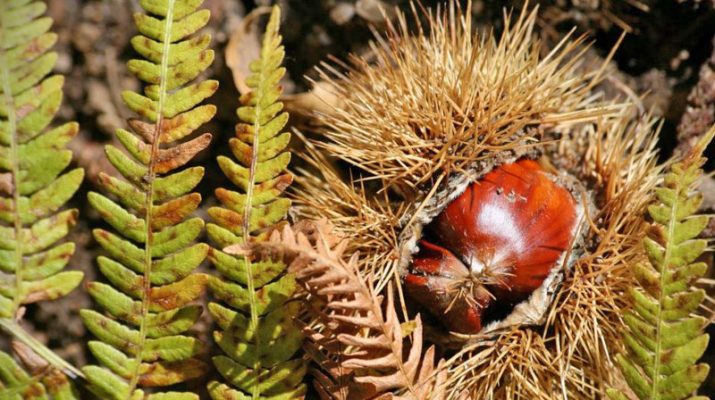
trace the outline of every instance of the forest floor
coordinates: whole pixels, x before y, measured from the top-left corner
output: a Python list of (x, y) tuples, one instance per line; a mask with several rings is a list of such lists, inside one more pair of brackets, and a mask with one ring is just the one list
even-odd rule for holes
[[(662, 159), (667, 159), (678, 145), (687, 146), (688, 139), (715, 121), (715, 63), (712, 40), (715, 36), (715, 12), (713, 3), (669, 0), (653, 1), (648, 12), (626, 0), (559, 0), (540, 2), (540, 34), (546, 43), (553, 42), (576, 25), (578, 33), (588, 33), (593, 40), (593, 56), (604, 57), (611, 49), (627, 25), (630, 29), (614, 59), (611, 76), (627, 88), (620, 95), (643, 94), (643, 105), (663, 117), (660, 145)], [(81, 124), (81, 134), (71, 145), (78, 163), (87, 169), (88, 177), (73, 201), (85, 217), (72, 235), (79, 248), (71, 266), (85, 271), (87, 282), (97, 278), (95, 262), (98, 248), (91, 238), (91, 229), (101, 224), (86, 202), (86, 192), (96, 189), (95, 180), (98, 171), (111, 169), (103, 156), (103, 146), (131, 114), (121, 101), (120, 91), (137, 88), (138, 82), (126, 70), (126, 61), (134, 56), (128, 40), (136, 33), (131, 15), (140, 8), (135, 0), (49, 0), (49, 14), (55, 21), (54, 31), (59, 34), (57, 72), (66, 75), (65, 98), (57, 122), (75, 120)], [(286, 45), (288, 76), (284, 85), (287, 94), (299, 93), (311, 88), (307, 78), (316, 77), (314, 67), (330, 55), (344, 61), (349, 53), (368, 52), (372, 25), (379, 31), (384, 25), (383, 15), (378, 11), (378, 4), (408, 6), (406, 0), (279, 0), (283, 10), (282, 32)], [(224, 185), (225, 178), (211, 160), (227, 151), (225, 144), (233, 132), (238, 93), (225, 60), (225, 50), (232, 35), (241, 35), (242, 48), (231, 50), (250, 53), (258, 47), (257, 29), (245, 31), (244, 16), (258, 6), (268, 5), (269, 1), (205, 0), (205, 6), (213, 12), (207, 29), (214, 37), (213, 45), (217, 56), (209, 73), (221, 82), (220, 90), (209, 101), (218, 106), (218, 116), (204, 129), (215, 134), (213, 145), (193, 161), (209, 166), (200, 191), (204, 196), (203, 211), (216, 202), (208, 189)], [(89, 360), (83, 343), (90, 338), (77, 314), (80, 309), (92, 307), (86, 291), (76, 290), (62, 300), (29, 307), (26, 316), (39, 338), (75, 365), (85, 365)], [(519, 6), (520, 2), (492, 1), (475, 1), (474, 18), (484, 27), (500, 28), (503, 7)], [(708, 183), (704, 188), (710, 210), (715, 209), (715, 184)], [(715, 373), (711, 376), (702, 394), (715, 395)], [(705, 357), (711, 365), (715, 364), (715, 339)], [(209, 341), (209, 325), (205, 320), (197, 329)], [(293, 118), (300, 130), (311, 130), (305, 119)], [(424, 0), (423, 4), (430, 6), (439, 2)], [(709, 157), (715, 161), (714, 145)]]

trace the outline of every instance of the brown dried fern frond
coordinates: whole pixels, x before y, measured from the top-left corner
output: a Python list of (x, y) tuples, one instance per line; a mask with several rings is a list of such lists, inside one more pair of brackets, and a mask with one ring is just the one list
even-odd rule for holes
[[(289, 267), (315, 302), (319, 300), (325, 306), (318, 319), (324, 321), (321, 332), (307, 328), (313, 345), (311, 354), (327, 356), (317, 360), (320, 364), (327, 362), (331, 356), (339, 357), (339, 363), (328, 363), (329, 368), (318, 374), (318, 390), (325, 395), (347, 390), (346, 398), (386, 398), (420, 400), (444, 398), (442, 383), (446, 375), (441, 370), (441, 362), (435, 365), (435, 347), (430, 347), (423, 352), (423, 327), (419, 316), (403, 326), (397, 315), (392, 287), (387, 287), (387, 301), (383, 303), (383, 296), (376, 294), (357, 269), (358, 253), (346, 260), (344, 256), (347, 241), (336, 236), (331, 225), (324, 221), (314, 223), (301, 223), (294, 230), (289, 226), (272, 234), (269, 243), (257, 245), (285, 253), (293, 259)], [(338, 387), (347, 373), (351, 374), (356, 384), (352, 388)], [(321, 352), (321, 347), (328, 347), (333, 350), (326, 353)], [(342, 348), (335, 352), (336, 345)]]

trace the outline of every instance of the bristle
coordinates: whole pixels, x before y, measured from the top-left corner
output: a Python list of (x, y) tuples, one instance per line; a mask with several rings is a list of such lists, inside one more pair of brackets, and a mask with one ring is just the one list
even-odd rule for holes
[(395, 187), (402, 191), (417, 191), (440, 175), (463, 170), (496, 151), (510, 150), (536, 138), (524, 128), (545, 123), (562, 124), (593, 119), (610, 111), (591, 104), (585, 89), (591, 82), (592, 76), (575, 73), (583, 40), (567, 38), (545, 57), (539, 57), (540, 46), (532, 37), (536, 13), (524, 11), (514, 23), (508, 23), (500, 38), (492, 34), (472, 35), (470, 19), (461, 14), (449, 16), (449, 10), (430, 18), (429, 31), (411, 37), (406, 17), (401, 13), (387, 37), (378, 37), (371, 56), (373, 64), (362, 58), (355, 58), (352, 69), (345, 74), (324, 68), (321, 75), (343, 99), (325, 118), (327, 142), (319, 143), (323, 150), (358, 167), (374, 179), (382, 179), (388, 187)]
[(369, 270), (380, 277), (378, 287), (382, 288), (392, 277), (389, 273), (385, 274), (380, 272), (392, 270), (391, 257), (398, 245), (398, 227), (400, 218), (404, 213), (401, 208), (391, 206), (387, 193), (376, 197), (368, 196), (364, 187), (350, 178), (344, 181), (341, 175), (321, 153), (311, 146), (307, 146), (306, 160), (320, 175), (304, 170), (295, 179), (300, 188), (295, 195), (295, 206), (301, 218), (312, 219), (328, 218), (335, 226), (335, 230), (349, 239), (348, 252), (359, 252), (368, 256), (360, 258), (359, 265), (361, 270)]
[[(607, 386), (619, 384), (611, 358), (621, 328), (620, 311), (627, 301), (622, 292), (633, 282), (628, 265), (643, 256), (638, 246), (646, 225), (641, 216), (659, 176), (655, 146), (657, 131), (653, 118), (636, 116), (630, 104), (597, 102), (600, 94), (593, 92), (604, 70), (595, 65), (591, 73), (580, 65), (584, 38), (563, 40), (544, 57), (532, 34), (536, 12), (522, 11), (499, 37), (490, 33), (473, 35), (469, 15), (450, 8), (427, 17), (428, 23), (417, 27), (417, 36), (410, 36), (408, 18), (400, 14), (387, 36), (377, 39), (371, 59), (356, 58), (347, 73), (332, 67), (323, 68), (322, 77), (340, 99), (329, 114), (320, 116), (326, 127), (323, 140), (309, 143), (306, 157), (312, 169), (298, 177), (297, 214), (303, 218), (329, 218), (347, 239), (348, 253), (360, 251), (359, 267), (378, 292), (392, 280), (399, 294), (404, 256), (412, 253), (404, 233), (418, 234), (431, 215), (424, 209), (444, 206), (459, 193), (444, 195), (458, 176), (473, 182), (495, 165), (526, 154), (541, 156), (578, 179), (584, 198), (596, 199), (596, 207), (586, 207), (584, 255), (568, 271), (541, 327), (518, 327), (472, 339), (447, 364), (449, 375), (445, 386), (450, 398), (509, 399), (599, 399)], [(336, 159), (351, 164), (351, 176), (343, 177), (334, 164)]]
[[(427, 25), (417, 24), (416, 32), (410, 32), (408, 16), (399, 12), (395, 22), (390, 23), (385, 36), (377, 36), (370, 59), (353, 56), (351, 66), (323, 64), (320, 74), (332, 94), (339, 98), (331, 111), (319, 119), (325, 124), (324, 139), (309, 145), (307, 159), (315, 170), (298, 179), (297, 204), (298, 215), (311, 218), (326, 217), (333, 219), (338, 231), (351, 238), (352, 251), (359, 251), (369, 259), (382, 260), (377, 265), (378, 288), (384, 287), (401, 261), (399, 237), (407, 221), (421, 224), (419, 213), (435, 193), (449, 183), (449, 177), (469, 174), (474, 179), (504, 157), (523, 154), (544, 146), (543, 130), (570, 126), (612, 116), (623, 108), (624, 104), (600, 104), (590, 91), (601, 77), (600, 68), (585, 74), (578, 63), (584, 48), (582, 39), (566, 38), (542, 58), (540, 45), (532, 36), (537, 11), (523, 10), (512, 23), (507, 15), (504, 32), (499, 36), (493, 33), (473, 34), (471, 18), (458, 7), (439, 12), (413, 10), (413, 20), (427, 17)], [(332, 158), (338, 158), (356, 167), (354, 177), (345, 180), (332, 166)]]

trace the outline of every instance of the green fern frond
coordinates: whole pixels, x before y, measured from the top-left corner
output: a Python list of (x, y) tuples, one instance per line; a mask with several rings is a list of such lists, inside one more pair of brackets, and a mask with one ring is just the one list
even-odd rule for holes
[[(209, 304), (209, 309), (220, 330), (213, 333), (215, 340), (226, 355), (214, 357), (214, 364), (228, 383), (211, 382), (208, 388), (213, 399), (288, 399), (303, 398), (306, 388), (302, 381), (307, 367), (301, 358), (293, 358), (302, 343), (302, 333), (293, 325), (292, 318), (298, 314), (300, 307), (296, 302), (289, 302), (297, 287), (294, 276), (285, 272), (287, 267), (282, 261), (234, 256), (212, 248), (209, 258), (225, 279), (211, 278), (209, 285), (215, 297), (229, 307), (216, 303)], [(247, 85), (253, 90), (241, 97), (237, 114), (241, 122), (236, 126), (236, 136), (228, 143), (238, 163), (227, 157), (219, 157), (218, 162), (223, 172), (237, 186), (238, 191), (219, 189), (215, 192), (223, 207), (210, 208), (209, 214), (216, 223), (207, 225), (209, 237), (221, 248), (236, 245), (243, 248), (252, 242), (265, 240), (267, 231), (279, 225), (285, 218), (290, 207), (290, 200), (279, 196), (292, 181), (292, 176), (285, 172), (292, 156), (286, 150), (291, 134), (282, 131), (288, 120), (288, 113), (282, 112), (283, 104), (277, 100), (282, 92), (279, 82), (286, 71), (281, 66), (284, 55), (279, 29), (280, 11), (276, 5), (272, 11), (266, 30), (259, 59), (251, 64)]]
[(77, 221), (77, 209), (59, 211), (77, 190), (83, 179), (83, 170), (79, 168), (63, 173), (72, 160), (72, 152), (64, 147), (78, 133), (78, 125), (74, 121), (47, 130), (61, 104), (64, 78), (58, 75), (46, 76), (53, 70), (58, 54), (49, 50), (57, 41), (57, 35), (49, 31), (53, 20), (43, 16), (47, 6), (41, 1), (17, 0), (0, 0), (0, 271), (6, 275), (0, 274), (0, 317), (14, 318), (22, 305), (61, 297), (77, 287), (84, 275), (79, 271), (63, 271), (74, 251), (74, 243), (57, 244)]
[[(657, 201), (647, 209), (653, 222), (648, 236), (642, 241), (649, 261), (635, 265), (633, 271), (639, 284), (630, 291), (634, 306), (632, 311), (627, 311), (624, 317), (628, 329), (623, 338), (627, 351), (626, 355), (617, 355), (617, 361), (629, 386), (640, 400), (679, 400), (691, 396), (705, 379), (709, 370), (708, 364), (695, 364), (706, 349), (709, 339), (703, 332), (708, 322), (706, 318), (694, 314), (705, 296), (705, 291), (691, 287), (707, 270), (705, 262), (695, 262), (707, 247), (707, 241), (697, 238), (709, 222), (709, 216), (695, 215), (703, 200), (703, 195), (695, 190), (696, 181), (702, 176), (701, 166), (707, 161), (702, 155), (705, 148), (715, 135), (714, 126), (689, 155), (679, 162), (673, 164), (655, 194)], [(624, 393), (610, 389), (608, 395), (612, 400), (628, 400)]]
[(78, 400), (79, 396), (71, 382), (66, 376), (54, 369), (44, 369), (35, 374), (29, 374), (26, 370), (19, 366), (11, 356), (1, 351), (0, 352), (0, 400)]
[[(131, 119), (128, 124), (134, 132), (118, 128), (117, 137), (128, 154), (111, 145), (106, 147), (106, 156), (125, 179), (102, 174), (100, 180), (108, 196), (93, 192), (89, 194), (89, 202), (118, 234), (97, 228), (93, 235), (108, 255), (98, 257), (99, 268), (110, 284), (95, 282), (88, 284), (88, 291), (105, 313), (82, 309), (81, 315), (87, 327), (100, 341), (89, 342), (90, 350), (103, 366), (88, 366), (83, 369), (94, 392), (104, 399), (144, 399), (144, 388), (164, 387), (200, 376), (209, 368), (195, 356), (204, 348), (198, 339), (185, 335), (202, 313), (202, 306), (191, 304), (204, 293), (208, 276), (192, 272), (207, 257), (208, 245), (194, 242), (205, 225), (201, 218), (190, 218), (202, 199), (198, 193), (189, 193), (202, 180), (204, 168), (194, 167), (175, 172), (209, 144), (212, 136), (206, 133), (189, 140), (184, 139), (214, 116), (216, 109), (213, 105), (196, 106), (215, 92), (219, 83), (213, 80), (190, 83), (213, 62), (214, 52), (208, 48), (210, 35), (191, 36), (209, 21), (209, 10), (199, 10), (202, 0), (141, 0), (140, 4), (148, 13), (134, 15), (140, 35), (131, 40), (134, 49), (144, 58), (129, 61), (128, 69), (146, 84), (143, 93), (123, 92), (123, 98), (130, 109), (147, 120)], [(199, 399), (194, 393), (156, 392), (145, 397), (153, 400)]]

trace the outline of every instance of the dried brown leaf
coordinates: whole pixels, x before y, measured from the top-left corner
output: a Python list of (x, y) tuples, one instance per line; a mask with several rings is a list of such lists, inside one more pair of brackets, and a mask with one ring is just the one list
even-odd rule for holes
[(213, 135), (206, 133), (196, 138), (173, 147), (166, 149), (159, 150), (156, 160), (155, 169), (158, 173), (164, 173), (169, 172), (185, 164), (189, 161), (199, 152), (206, 148), (211, 141)]
[(10, 195), (13, 193), (14, 187), (13, 182), (12, 173), (8, 172), (9, 173), (0, 173), (0, 192)]
[(371, 23), (378, 23), (383, 22), (387, 19), (391, 19), (394, 13), (392, 9), (387, 4), (381, 0), (358, 0), (355, 4), (355, 10), (356, 14)]
[(323, 81), (314, 82), (312, 89), (305, 92), (289, 95), (284, 95), (281, 100), (285, 103), (286, 107), (291, 114), (297, 114), (305, 116), (311, 116), (317, 113), (330, 113), (340, 101), (340, 97), (333, 91), (331, 91), (331, 84)]
[[(335, 323), (334, 328), (323, 322), (323, 332), (319, 333), (308, 329), (309, 337), (314, 345), (312, 353), (321, 348), (327, 350), (327, 357), (337, 357), (339, 366), (355, 374), (354, 382), (359, 384), (358, 388), (374, 388), (376, 393), (397, 399), (440, 399), (443, 395), (439, 390), (446, 376), (434, 362), (434, 348), (430, 347), (423, 355), (422, 323), (418, 315), (414, 321), (414, 328), (409, 335), (404, 335), (395, 307), (394, 292), (390, 284), (386, 290), (386, 298), (373, 292), (358, 271), (358, 255), (355, 254), (346, 261), (343, 253), (348, 244), (335, 233), (332, 226), (324, 220), (316, 222), (305, 222), (293, 228), (286, 226), (282, 231), (273, 233), (268, 243), (260, 246), (275, 250), (293, 259), (290, 267), (314, 301), (319, 299), (326, 305), (318, 319)], [(345, 378), (345, 372), (336, 371), (335, 367), (322, 371), (318, 382), (326, 394), (346, 389), (337, 383)], [(407, 350), (407, 358), (404, 357), (403, 348), (405, 338), (411, 344)], [(330, 352), (337, 347), (338, 355)], [(329, 374), (332, 379), (326, 383)], [(318, 362), (326, 362), (322, 357)]]
[(25, 365), (32, 375), (37, 375), (48, 369), (49, 363), (24, 343), (18, 340), (12, 340), (11, 344), (13, 352), (22, 362)]
[(245, 81), (250, 74), (249, 65), (251, 61), (259, 58), (261, 46), (260, 41), (259, 34), (255, 24), (256, 19), (262, 15), (270, 13), (271, 7), (258, 7), (242, 19), (239, 24), (232, 32), (228, 43), (225, 50), (226, 65), (231, 69), (234, 82), (238, 90), (242, 95), (251, 91)]

